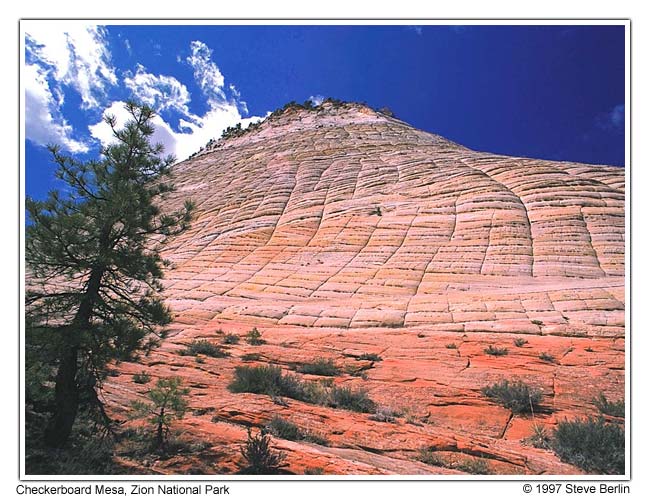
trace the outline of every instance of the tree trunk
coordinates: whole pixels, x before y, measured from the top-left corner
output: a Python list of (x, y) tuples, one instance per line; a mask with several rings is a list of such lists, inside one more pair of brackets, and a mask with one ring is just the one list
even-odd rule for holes
[(56, 377), (55, 394), (55, 411), (51, 418), (45, 431), (45, 443), (49, 446), (60, 448), (64, 446), (70, 435), (77, 414), (79, 398), (79, 392), (76, 379), (78, 351), (77, 347), (69, 346), (66, 352), (62, 354), (59, 365)]
[(159, 416), (156, 439), (156, 446), (159, 450), (163, 450), (164, 446), (164, 430), (163, 426), (164, 420), (164, 408), (161, 409)]
[(104, 268), (94, 268), (87, 283), (86, 289), (78, 310), (69, 328), (63, 331), (63, 345), (55, 381), (55, 410), (45, 430), (44, 438), (46, 445), (59, 448), (65, 445), (71, 433), (77, 414), (79, 403), (79, 389), (77, 381), (78, 357), (82, 332), (87, 331), (91, 326), (91, 319), (104, 272)]

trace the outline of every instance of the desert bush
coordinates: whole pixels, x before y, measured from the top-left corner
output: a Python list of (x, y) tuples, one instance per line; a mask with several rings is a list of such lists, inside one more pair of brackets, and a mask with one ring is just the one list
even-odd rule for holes
[(145, 384), (151, 381), (151, 376), (144, 371), (140, 372), (142, 373), (134, 374), (132, 377), (132, 381), (133, 379), (134, 383), (141, 384)]
[(260, 360), (262, 356), (258, 353), (247, 353), (242, 355), (240, 359), (244, 361), (258, 361)]
[(273, 365), (259, 365), (255, 366), (239, 366), (235, 368), (235, 377), (228, 387), (231, 392), (240, 393), (244, 392), (269, 395), (273, 397), (282, 396), (310, 403), (372, 414), (375, 408), (375, 403), (369, 398), (363, 389), (354, 390), (347, 388), (340, 388), (333, 385), (329, 387), (323, 384), (312, 382), (306, 382), (293, 375), (284, 375), (280, 367)]
[(251, 345), (261, 345), (266, 343), (258, 329), (254, 326), (247, 334), (246, 338), (247, 342)]
[(232, 333), (224, 335), (222, 343), (230, 345), (238, 344), (240, 339), (239, 335)]
[(522, 381), (513, 381), (503, 380), (492, 385), (483, 387), (481, 390), (484, 396), (506, 408), (510, 409), (514, 413), (530, 413), (540, 403), (542, 396), (541, 391), (531, 388)]
[(394, 423), (397, 417), (404, 415), (400, 412), (396, 411), (391, 408), (385, 407), (377, 407), (374, 414), (369, 417), (373, 421), (383, 422)]
[(274, 436), (280, 438), (293, 441), (298, 441), (302, 439), (303, 434), (298, 426), (293, 423), (278, 416), (274, 416), (265, 426), (265, 430)]
[(480, 459), (468, 459), (455, 464), (454, 463), (454, 468), (458, 469), (473, 475), (488, 475), (493, 474), (489, 467), (489, 465), (486, 460)]
[(389, 117), (395, 117), (395, 115), (394, 113), (389, 107), (385, 106), (380, 108), (377, 111), (380, 113), (385, 115)]
[(545, 449), (550, 449), (551, 445), (551, 437), (544, 426), (534, 424), (532, 428), (533, 433), (529, 437), (522, 440), (523, 443), (531, 445), (536, 448)]
[(329, 406), (336, 408), (343, 408), (362, 413), (373, 413), (377, 405), (368, 396), (366, 391), (363, 389), (353, 389), (346, 387), (332, 387), (332, 388), (329, 394)]
[(303, 429), (291, 422), (278, 416), (274, 416), (265, 426), (265, 430), (276, 437), (293, 441), (306, 441), (318, 444), (325, 445), (328, 443), (327, 439), (322, 436)]
[(383, 360), (384, 359), (377, 354), (373, 353), (362, 353), (357, 359), (362, 360), (378, 362)]
[(341, 369), (337, 367), (331, 359), (318, 358), (308, 363), (305, 363), (299, 366), (297, 371), (305, 374), (309, 374), (327, 376), (334, 376), (341, 373)]
[(206, 340), (194, 340), (184, 349), (178, 352), (184, 356), (191, 356), (204, 355), (209, 357), (218, 358), (228, 357), (228, 354), (221, 348)]
[(556, 358), (551, 354), (544, 352), (543, 352), (539, 354), (539, 359), (546, 362), (554, 363), (556, 362)]
[(245, 466), (241, 468), (240, 472), (246, 474), (276, 474), (280, 473), (282, 468), (289, 466), (285, 462), (286, 454), (279, 452), (274, 452), (271, 448), (270, 443), (271, 439), (270, 435), (260, 431), (257, 435), (253, 435), (248, 428), (248, 437), (246, 443), (241, 449), (241, 454), (245, 461)]
[(625, 434), (622, 426), (606, 423), (603, 418), (583, 420), (579, 418), (572, 421), (566, 420), (558, 424), (551, 441), (551, 448), (562, 460), (572, 464), (588, 472), (607, 474), (625, 474)]
[(446, 347), (448, 349), (457, 349), (457, 345), (454, 343), (449, 343), (451, 344), (446, 344), (445, 348)]
[(307, 475), (324, 475), (324, 469), (321, 467), (308, 467), (304, 469), (304, 474)]
[(514, 341), (514, 345), (517, 347), (522, 347), (528, 343), (529, 342), (525, 339), (521, 338), (516, 338)]
[(421, 462), (432, 466), (443, 467), (449, 467), (448, 461), (434, 450), (430, 448), (422, 448), (419, 452), (417, 459)]
[(624, 400), (611, 401), (607, 399), (602, 392), (593, 402), (601, 413), (607, 415), (618, 417), (625, 417), (625, 404)]
[(489, 345), (489, 347), (484, 350), (485, 353), (489, 355), (498, 356), (502, 356), (508, 354), (508, 349), (504, 347), (501, 348), (497, 347), (492, 346), (494, 345)]
[(241, 366), (235, 367), (235, 379), (228, 385), (228, 389), (232, 392), (239, 393), (246, 392), (251, 393), (284, 396), (294, 399), (310, 402), (310, 393), (308, 385), (303, 382), (297, 377), (290, 375), (284, 375), (280, 367), (273, 365), (259, 365), (255, 366)]

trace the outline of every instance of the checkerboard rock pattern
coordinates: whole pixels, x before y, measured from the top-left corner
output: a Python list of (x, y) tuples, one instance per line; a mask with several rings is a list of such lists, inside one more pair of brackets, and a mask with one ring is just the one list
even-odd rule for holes
[[(602, 392), (612, 399), (623, 398), (625, 353), (625, 171), (621, 168), (503, 156), (474, 151), (360, 105), (325, 105), (319, 110), (289, 109), (239, 137), (219, 141), (173, 169), (177, 191), (162, 202), (169, 210), (192, 198), (198, 205), (192, 228), (163, 246), (163, 256), (172, 263), (164, 279), (166, 298), (175, 315), (170, 338), (152, 356), (141, 361), (154, 375), (179, 374), (195, 385), (192, 405), (211, 408), (208, 414), (185, 423), (192, 431), (220, 442), (225, 449), (215, 471), (235, 471), (239, 443), (245, 438), (245, 425), (261, 425), (276, 413), (327, 435), (330, 446), (276, 440), (299, 474), (306, 463), (332, 474), (450, 474), (459, 470), (426, 465), (413, 458), (422, 446), (434, 446), (453, 457), (484, 457), (497, 474), (580, 473), (550, 453), (520, 443), (531, 432), (532, 418), (518, 416), (484, 399), (479, 388), (500, 379), (520, 378), (542, 389), (549, 409), (537, 419), (551, 428), (560, 419), (594, 414), (593, 398)], [(367, 416), (290, 401), (290, 407), (278, 407), (268, 396), (231, 394), (225, 388), (241, 355), (250, 351), (288, 370), (301, 361), (322, 357), (363, 369), (364, 380), (346, 374), (336, 378), (341, 385), (363, 386), (379, 404), (414, 415), (396, 423), (371, 421)], [(243, 342), (229, 348), (231, 356), (198, 364), (175, 353), (194, 338), (220, 342), (221, 332), (244, 334), (255, 326), (268, 342), (256, 348)], [(139, 389), (129, 379), (144, 366), (123, 364), (122, 380), (107, 383), (107, 396), (117, 410)], [(484, 353), (489, 345), (508, 347), (508, 355), (495, 357)], [(381, 362), (358, 360), (366, 352), (381, 354)], [(553, 363), (539, 358), (541, 353), (551, 354)], [(516, 338), (528, 341), (518, 348), (513, 343)]]

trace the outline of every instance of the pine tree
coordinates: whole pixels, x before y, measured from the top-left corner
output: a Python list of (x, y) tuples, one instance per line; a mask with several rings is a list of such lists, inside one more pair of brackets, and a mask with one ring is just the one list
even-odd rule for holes
[(151, 143), (153, 110), (147, 106), (129, 102), (125, 105), (131, 120), (121, 129), (117, 128), (115, 116), (105, 118), (114, 133), (115, 143), (103, 148), (99, 159), (82, 162), (62, 154), (58, 146), (49, 147), (57, 167), (56, 175), (66, 186), (65, 192), (52, 191), (45, 201), (25, 200), (30, 223), (26, 229), (25, 251), (27, 280), (26, 289), (26, 324), (42, 338), (46, 337), (53, 354), (50, 362), (56, 368), (53, 411), (45, 432), (45, 441), (48, 446), (62, 447), (68, 439), (78, 411), (80, 399), (90, 395), (90, 400), (100, 405), (97, 393), (106, 374), (106, 364), (113, 360), (129, 359), (142, 349), (151, 348), (164, 333), (161, 327), (171, 322), (171, 314), (161, 299), (163, 268), (165, 264), (158, 252), (159, 244), (188, 228), (194, 204), (186, 200), (184, 207), (169, 213), (162, 213), (157, 202), (174, 189), (170, 181), (170, 168), (175, 160), (172, 156), (163, 157), (163, 145)]
[(149, 402), (138, 401), (134, 401), (132, 405), (134, 412), (133, 416), (137, 418), (146, 417), (151, 424), (155, 426), (155, 448), (164, 451), (172, 420), (182, 418), (187, 408), (187, 402), (185, 396), (189, 395), (189, 389), (182, 387), (182, 379), (178, 377), (167, 378), (159, 379), (154, 387), (147, 394)]

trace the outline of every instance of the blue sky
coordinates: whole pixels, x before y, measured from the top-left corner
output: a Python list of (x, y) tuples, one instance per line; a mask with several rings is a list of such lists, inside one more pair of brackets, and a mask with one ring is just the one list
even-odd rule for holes
[(24, 70), (26, 141), (26, 192), (40, 199), (54, 186), (54, 166), (44, 146), (53, 142), (81, 158), (92, 157), (111, 135), (101, 121), (104, 112), (122, 115), (122, 102), (131, 96), (149, 103), (158, 110), (156, 139), (164, 143), (168, 151), (183, 159), (232, 124), (257, 120), (289, 101), (330, 96), (344, 100), (363, 101), (374, 107), (389, 106), (399, 118), (417, 127), (441, 135), (476, 150), (512, 155), (624, 166), (625, 146), (625, 32), (623, 26), (100, 26), (68, 22), (28, 21), (23, 25), (26, 33)]

